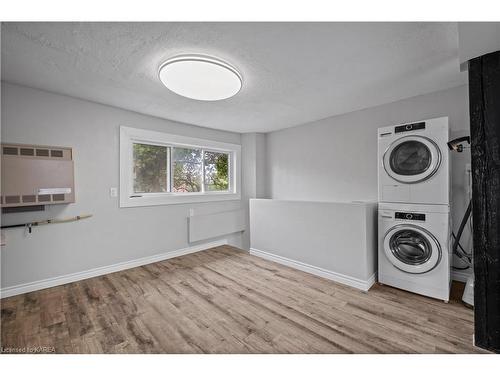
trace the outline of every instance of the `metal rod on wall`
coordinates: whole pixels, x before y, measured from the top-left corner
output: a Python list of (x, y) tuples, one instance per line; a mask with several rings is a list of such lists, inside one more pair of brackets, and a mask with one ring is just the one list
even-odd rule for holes
[(1, 226), (1, 229), (7, 229), (18, 228), (23, 227), (28, 229), (30, 234), (32, 230), (32, 227), (53, 224), (67, 223), (87, 219), (93, 216), (90, 214), (85, 214), (83, 215), (78, 215), (73, 217), (61, 219), (52, 219), (37, 221), (30, 222), (26, 223), (9, 225)]

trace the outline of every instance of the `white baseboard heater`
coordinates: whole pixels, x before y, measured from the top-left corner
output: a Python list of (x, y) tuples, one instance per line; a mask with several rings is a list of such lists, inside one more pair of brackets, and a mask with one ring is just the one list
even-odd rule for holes
[(234, 233), (244, 231), (246, 226), (245, 211), (241, 209), (232, 211), (220, 212), (211, 214), (197, 215), (191, 216), (188, 218), (189, 238), (190, 243)]

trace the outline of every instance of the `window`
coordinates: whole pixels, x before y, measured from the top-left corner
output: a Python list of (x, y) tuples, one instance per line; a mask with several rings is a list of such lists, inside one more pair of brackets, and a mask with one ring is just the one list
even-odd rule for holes
[(211, 201), (219, 200), (240, 199), (240, 145), (231, 144), (125, 127), (120, 127), (120, 206), (124, 207)]

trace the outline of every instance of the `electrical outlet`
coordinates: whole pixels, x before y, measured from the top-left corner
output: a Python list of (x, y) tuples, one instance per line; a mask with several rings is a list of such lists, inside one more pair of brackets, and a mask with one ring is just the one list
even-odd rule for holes
[(110, 197), (117, 197), (118, 195), (118, 189), (116, 187), (112, 187), (111, 189), (110, 187)]

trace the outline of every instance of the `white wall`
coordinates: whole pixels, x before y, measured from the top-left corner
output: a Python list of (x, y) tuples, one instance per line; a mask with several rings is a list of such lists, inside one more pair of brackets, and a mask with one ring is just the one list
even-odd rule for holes
[(459, 58), (460, 64), (464, 63), (476, 57), (500, 50), (500, 22), (459, 22), (458, 24)]
[(246, 133), (241, 135), (242, 151), (242, 199), (244, 207), (246, 211), (246, 218), (247, 230), (243, 233), (242, 248), (247, 250), (250, 248), (249, 207), (249, 199), (256, 198), (265, 198), (266, 187), (265, 178), (266, 180), (265, 165), (266, 161), (265, 157), (266, 153), (266, 135), (261, 133)]
[[(22, 229), (5, 231), (7, 245), (1, 249), (1, 280), (2, 288), (91, 269), (188, 247), (187, 217), (191, 208), (198, 214), (241, 208), (241, 201), (219, 202), (132, 208), (119, 208), (118, 199), (109, 197), (109, 187), (119, 187), (119, 126), (123, 125), (231, 143), (240, 144), (240, 134), (213, 130), (142, 115), (129, 111), (24, 87), (2, 83), (2, 142), (31, 143), (74, 147), (76, 204), (52, 206), (45, 212), (2, 215), (2, 225), (48, 218), (72, 216), (80, 214), (94, 214), (92, 218), (79, 222), (46, 226), (34, 229), (32, 235), (26, 235)], [(234, 245), (241, 246), (241, 233), (225, 237)]]
[[(267, 195), (272, 199), (328, 201), (377, 200), (377, 127), (443, 116), (449, 117), (452, 138), (469, 133), (468, 90), (467, 85), (456, 88), (415, 97), (388, 104), (325, 119), (312, 123), (267, 134)], [(461, 154), (455, 153), (451, 154), (452, 162), (453, 215), (455, 231), (457, 229), (467, 201), (465, 194), (465, 164), (470, 162), (470, 151)], [(468, 232), (463, 244), (469, 244)]]

